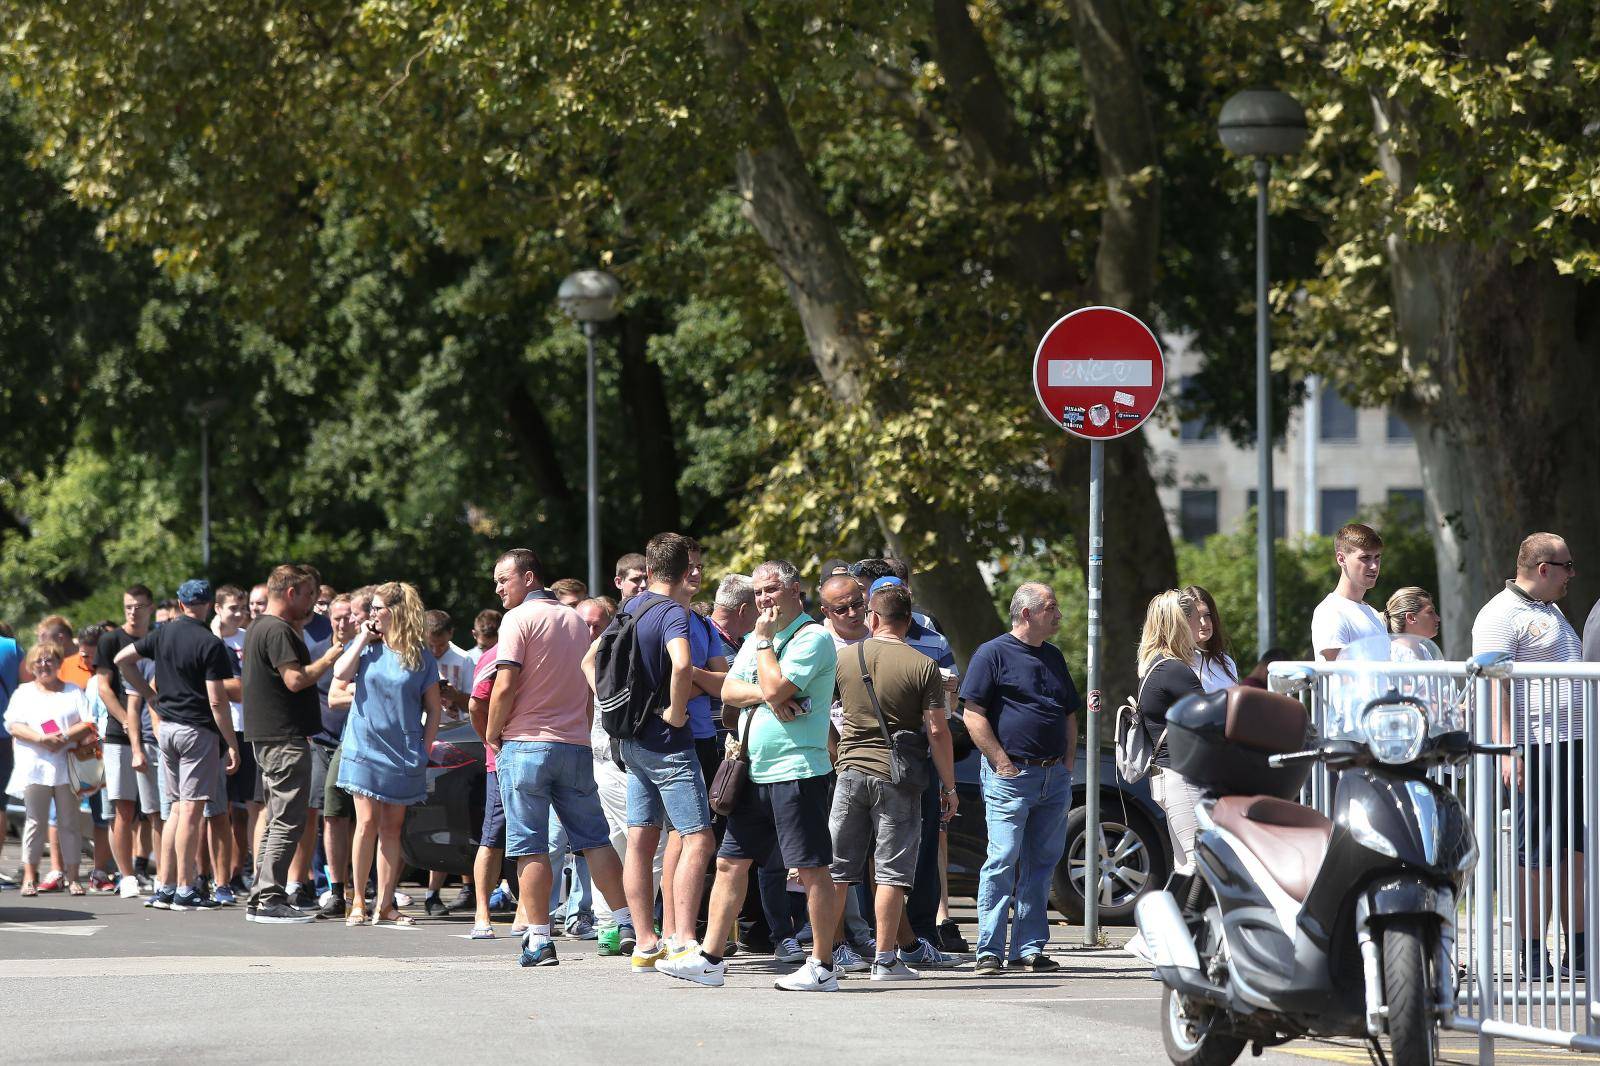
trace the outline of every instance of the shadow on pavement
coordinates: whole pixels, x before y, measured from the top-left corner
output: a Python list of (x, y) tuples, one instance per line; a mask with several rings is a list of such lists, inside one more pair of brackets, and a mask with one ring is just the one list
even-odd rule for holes
[(0, 922), (33, 923), (83, 921), (89, 921), (99, 917), (91, 910), (71, 910), (56, 908), (27, 906), (21, 907), (10, 907), (0, 906)]

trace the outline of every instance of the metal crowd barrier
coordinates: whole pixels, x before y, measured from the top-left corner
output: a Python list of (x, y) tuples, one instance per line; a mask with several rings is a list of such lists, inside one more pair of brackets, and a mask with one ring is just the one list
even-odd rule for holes
[[(1364, 683), (1377, 673), (1401, 694), (1428, 700), (1431, 707), (1454, 707), (1476, 742), (1516, 744), (1519, 753), (1509, 788), (1502, 776), (1502, 758), (1477, 754), (1467, 766), (1435, 769), (1432, 779), (1455, 792), (1473, 819), (1480, 854), (1459, 906), (1454, 958), (1459, 980), (1455, 1013), (1444, 1021), (1449, 1028), (1478, 1034), (1480, 1063), (1492, 1065), (1497, 1037), (1600, 1054), (1600, 1000), (1581, 963), (1600, 963), (1593, 918), (1600, 918), (1600, 871), (1583, 857), (1600, 857), (1600, 819), (1594, 818), (1600, 777), (1600, 722), (1600, 663), (1518, 664), (1501, 652), (1463, 662), (1278, 662), (1270, 667), (1269, 688), (1305, 700), (1319, 734), (1324, 736), (1350, 701), (1339, 699), (1343, 686)], [(1331, 815), (1333, 776), (1320, 764), (1308, 783), (1303, 801)], [(1511, 737), (1501, 731), (1504, 720), (1512, 723)], [(1570, 729), (1560, 730), (1562, 707)]]

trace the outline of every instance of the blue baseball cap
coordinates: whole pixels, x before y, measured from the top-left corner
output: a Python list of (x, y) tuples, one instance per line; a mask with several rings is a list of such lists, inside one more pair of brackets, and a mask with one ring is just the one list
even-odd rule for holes
[(209, 581), (203, 578), (188, 579), (177, 588), (177, 598), (181, 604), (190, 605), (213, 602), (214, 598), (213, 590)]
[(893, 586), (904, 586), (904, 582), (899, 578), (891, 575), (881, 577), (872, 582), (869, 591), (869, 596), (886, 587)]

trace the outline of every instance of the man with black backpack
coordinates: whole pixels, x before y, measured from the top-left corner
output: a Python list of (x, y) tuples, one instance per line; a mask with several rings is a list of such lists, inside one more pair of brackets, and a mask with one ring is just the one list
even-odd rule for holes
[(583, 660), (607, 732), (618, 740), (618, 750), (628, 770), (628, 837), (624, 865), (624, 888), (630, 910), (648, 914), (654, 899), (653, 859), (663, 829), (669, 824), (682, 842), (662, 876), (664, 939), (642, 930), (630, 959), (633, 972), (650, 973), (658, 961), (680, 952), (698, 953), (694, 935), (706, 868), (714, 845), (706, 787), (689, 721), (689, 702), (695, 691), (688, 604), (699, 575), (690, 575), (695, 542), (677, 533), (661, 533), (646, 545), (647, 588), (625, 604)]

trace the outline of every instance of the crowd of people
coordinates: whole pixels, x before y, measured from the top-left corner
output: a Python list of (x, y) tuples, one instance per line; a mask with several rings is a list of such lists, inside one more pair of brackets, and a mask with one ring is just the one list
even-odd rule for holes
[[(1078, 743), (1079, 694), (1057, 645), (1061, 611), (1048, 585), (1024, 583), (1010, 600), (1009, 631), (979, 647), (962, 675), (936, 620), (916, 609), (909, 569), (899, 559), (827, 560), (814, 586), (781, 558), (724, 578), (703, 598), (704, 550), (682, 534), (662, 533), (615, 565), (615, 597), (548, 575), (533, 549), (507, 550), (489, 574), (499, 606), (474, 617), (471, 649), (456, 646), (451, 616), (426, 608), (415, 586), (393, 581), (336, 594), (310, 565), (282, 564), (251, 590), (193, 578), (160, 604), (142, 584), (124, 591), (122, 620), (73, 628), (58, 614), (39, 622), (27, 653), (8, 631), (0, 639), (7, 791), (25, 806), (20, 892), (116, 893), (168, 912), (243, 906), (245, 920), (263, 924), (414, 925), (413, 900), (399, 889), (406, 810), (427, 799), (429, 758), (441, 729), (471, 727), (485, 744), (486, 801), (473, 870), (448, 904), (444, 871), (428, 872), (424, 913), (473, 912), (472, 938), (498, 938), (495, 915), (513, 908), (520, 966), (558, 965), (557, 936), (598, 940), (598, 954), (627, 957), (632, 971), (720, 987), (742, 937), (741, 915), (765, 925), (773, 956), (799, 968), (776, 981), (781, 990), (834, 991), (844, 973), (868, 973), (873, 981), (912, 981), (972, 947), (978, 975), (1058, 969), (1047, 953), (1049, 889), (1064, 848)], [(1241, 677), (1214, 596), (1193, 584), (1150, 601), (1137, 654), (1140, 714), (1153, 731), (1184, 695), (1264, 681), (1274, 650)], [(1581, 658), (1581, 643), (1556, 606), (1576, 566), (1560, 537), (1536, 533), (1522, 545), (1515, 578), (1477, 617), (1472, 645), (1544, 662)], [(1441, 620), (1427, 591), (1402, 587), (1380, 612), (1364, 602), (1381, 572), (1382, 538), (1354, 523), (1336, 535), (1337, 588), (1315, 609), (1310, 644), (1321, 659), (1381, 632), (1436, 638)], [(989, 849), (979, 877), (977, 943), (968, 946), (947, 914), (944, 829), (959, 807), (954, 764), (977, 749)], [(1177, 874), (1191, 870), (1196, 793), (1158, 752), (1151, 792), (1166, 812)], [(1560, 744), (1581, 738), (1581, 715), (1522, 699), (1508, 730), (1545, 729)], [(87, 796), (94, 837), (88, 886), (80, 880), (79, 798)]]

